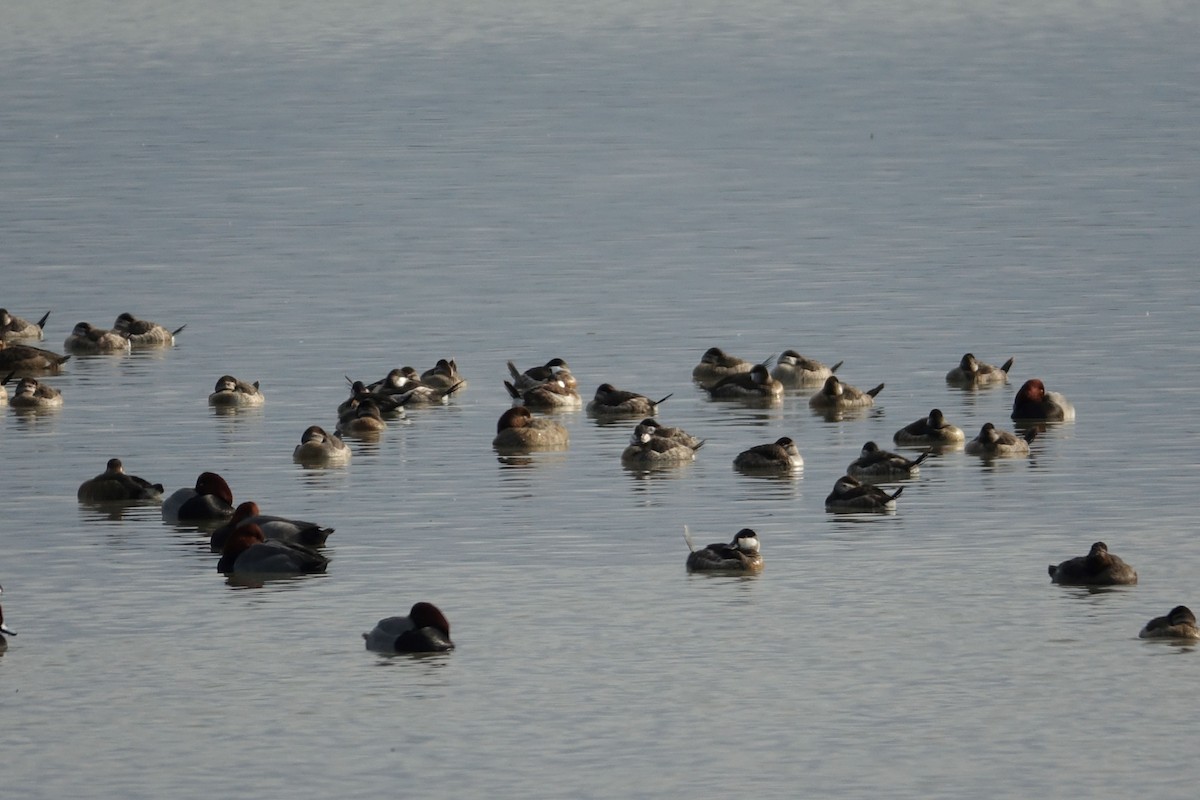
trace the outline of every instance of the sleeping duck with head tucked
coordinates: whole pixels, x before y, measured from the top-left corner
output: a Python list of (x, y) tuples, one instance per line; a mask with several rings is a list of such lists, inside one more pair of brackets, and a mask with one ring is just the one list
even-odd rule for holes
[(737, 532), (730, 543), (715, 543), (698, 549), (685, 525), (684, 536), (690, 551), (686, 563), (688, 572), (702, 572), (732, 574), (753, 574), (763, 571), (763, 561), (760, 551), (760, 544), (757, 532), (746, 527)]

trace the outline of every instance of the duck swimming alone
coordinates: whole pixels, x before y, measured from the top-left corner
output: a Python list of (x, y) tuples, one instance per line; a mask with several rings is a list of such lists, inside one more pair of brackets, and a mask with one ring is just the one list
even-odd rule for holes
[(251, 523), (236, 528), (225, 541), (216, 571), (226, 574), (258, 574), (291, 575), (325, 572), (330, 560), (313, 549), (299, 544), (277, 540), (267, 540), (258, 525)]
[(127, 474), (120, 458), (111, 458), (107, 463), (105, 472), (83, 482), (77, 490), (77, 500), (86, 503), (110, 503), (136, 501), (161, 501), (164, 489), (162, 484), (153, 484), (139, 477)]
[(44, 326), (50, 314), (49, 310), (38, 322), (33, 323), (21, 318), (14, 316), (6, 309), (0, 308), (0, 340), (6, 341), (25, 340), (42, 340)]
[(690, 552), (686, 562), (688, 572), (707, 572), (749, 574), (762, 572), (763, 564), (758, 536), (754, 530), (745, 527), (736, 533), (730, 543), (715, 543), (699, 549), (695, 546), (689, 531), (685, 525), (684, 536)]
[(998, 429), (990, 422), (983, 425), (978, 436), (966, 444), (964, 451), (968, 454), (990, 457), (1005, 457), (1027, 455), (1031, 452), (1029, 444), (1036, 436), (1037, 431), (1031, 428), (1020, 437), (1008, 431)]
[(504, 412), (497, 421), (497, 433), (492, 443), (494, 449), (509, 452), (537, 450), (565, 450), (569, 444), (569, 432), (564, 426), (553, 420), (535, 417), (526, 406), (515, 406)]
[(823, 410), (845, 410), (870, 407), (874, 405), (874, 399), (886, 385), (882, 383), (865, 392), (849, 384), (842, 382), (834, 375), (830, 375), (820, 390), (809, 398), (809, 406), (814, 409)]
[(384, 653), (415, 653), (448, 651), (456, 648), (450, 637), (450, 625), (443, 613), (433, 604), (426, 602), (417, 602), (411, 607), (409, 615), (381, 619), (372, 630), (362, 634), (367, 650)]
[(586, 409), (589, 414), (608, 417), (633, 416), (646, 416), (655, 414), (659, 405), (673, 395), (669, 394), (658, 400), (652, 400), (645, 396), (634, 392), (617, 389), (608, 383), (603, 383), (597, 389), (593, 399), (588, 404)]
[(783, 351), (771, 372), (772, 376), (786, 386), (793, 388), (819, 384), (824, 382), (840, 368), (844, 362), (840, 361), (832, 366), (828, 366), (817, 360), (805, 357), (793, 349)]
[(193, 487), (180, 488), (165, 500), (162, 507), (163, 519), (168, 522), (210, 522), (231, 518), (234, 512), (232, 491), (226, 481), (218, 474), (211, 472), (203, 472), (198, 477)]
[(745, 471), (774, 471), (783, 472), (803, 467), (804, 461), (794, 440), (785, 436), (772, 443), (761, 444), (743, 451), (736, 456), (733, 463), (735, 468)]
[(958, 366), (948, 372), (946, 376), (946, 383), (962, 386), (980, 386), (1007, 382), (1009, 371), (1014, 363), (1014, 358), (1010, 358), (1000, 367), (978, 361), (972, 353), (966, 353), (962, 357)]
[(345, 464), (351, 459), (352, 451), (339, 436), (328, 433), (320, 426), (313, 425), (308, 427), (302, 435), (300, 443), (293, 449), (293, 461), (302, 465), (315, 466), (333, 466)]
[(1014, 399), (1011, 419), (1018, 420), (1070, 421), (1075, 419), (1075, 407), (1059, 392), (1047, 392), (1044, 383), (1039, 379), (1030, 379), (1023, 384)]
[(64, 342), (64, 349), (69, 352), (77, 354), (105, 354), (129, 352), (131, 346), (128, 337), (114, 330), (100, 328), (93, 326), (87, 322), (78, 322)]
[(881, 512), (895, 510), (896, 500), (903, 491), (903, 486), (891, 494), (872, 484), (864, 484), (852, 476), (846, 475), (836, 481), (833, 490), (825, 499), (825, 507), (827, 511), (859, 512)]
[(1158, 638), (1196, 640), (1200, 638), (1200, 630), (1197, 626), (1197, 620), (1194, 614), (1188, 607), (1181, 605), (1175, 607), (1165, 616), (1155, 618), (1149, 621), (1139, 633), (1139, 638)]
[(961, 429), (949, 423), (940, 409), (933, 408), (927, 417), (917, 420), (894, 433), (893, 441), (898, 445), (943, 447), (965, 442), (965, 434)]
[(919, 473), (919, 465), (932, 454), (929, 450), (911, 460), (899, 454), (883, 450), (872, 440), (864, 444), (859, 457), (848, 466), (847, 474), (860, 479), (898, 479), (916, 477)]
[(1049, 565), (1048, 571), (1053, 583), (1064, 585), (1091, 586), (1129, 585), (1137, 583), (1137, 573), (1132, 567), (1118, 557), (1109, 553), (1105, 542), (1095, 542), (1087, 555), (1072, 558), (1055, 565)]
[(211, 406), (228, 408), (233, 407), (257, 407), (263, 405), (265, 398), (261, 392), (259, 382), (249, 383), (240, 380), (230, 375), (223, 375), (215, 382), (214, 391), (208, 396), (208, 402)]
[(139, 319), (125, 311), (117, 317), (113, 327), (114, 331), (127, 337), (131, 346), (136, 347), (164, 347), (174, 345), (175, 341), (174, 337), (186, 328), (186, 324), (171, 330), (155, 322)]

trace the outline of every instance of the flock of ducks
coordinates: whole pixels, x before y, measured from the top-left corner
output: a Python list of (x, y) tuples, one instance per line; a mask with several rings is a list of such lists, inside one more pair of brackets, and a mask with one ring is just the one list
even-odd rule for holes
[[(255, 585), (266, 577), (324, 572), (330, 560), (319, 551), (333, 530), (311, 522), (263, 514), (253, 501), (234, 506), (232, 489), (219, 474), (203, 471), (193, 484), (165, 497), (163, 486), (126, 473), (120, 458), (111, 458), (104, 472), (80, 484), (77, 499), (88, 504), (161, 503), (163, 520), (211, 529), (210, 547), (219, 557), (216, 568), (231, 580)], [(924, 449), (912, 460), (868, 441), (824, 500), (827, 512), (893, 512), (904, 487), (888, 490), (877, 484), (918, 477), (921, 464), (936, 454), (961, 447), (968, 453), (990, 458), (1026, 456), (1042, 422), (1074, 420), (1075, 410), (1068, 400), (1035, 378), (1023, 384), (1013, 400), (1011, 419), (1028, 426), (1022, 434), (1001, 430), (989, 421), (971, 441), (936, 408), (893, 434), (896, 445)], [(79, 322), (64, 342), (65, 356), (21, 342), (42, 339), (49, 312), (33, 324), (0, 310), (0, 400), (18, 409), (47, 410), (62, 406), (62, 394), (32, 376), (58, 373), (73, 354), (125, 353), (134, 347), (170, 347), (184, 327), (170, 329), (123, 312), (110, 330)], [(353, 456), (343, 437), (374, 439), (410, 406), (442, 404), (468, 385), (453, 359), (442, 359), (421, 374), (411, 367), (394, 369), (373, 384), (348, 378), (350, 396), (340, 404), (332, 433), (317, 424), (306, 428), (292, 458), (305, 466), (339, 466)], [(808, 406), (829, 419), (872, 406), (885, 384), (863, 391), (836, 376), (842, 362), (829, 366), (792, 350), (755, 364), (712, 347), (692, 370), (693, 381), (712, 398), (758, 405), (778, 405), (787, 389), (816, 387)], [(555, 419), (533, 413), (584, 407), (576, 379), (563, 358), (521, 371), (510, 361), (504, 386), (514, 404), (500, 415), (492, 447), (502, 455), (569, 448), (569, 431)], [(667, 468), (692, 461), (706, 441), (655, 419), (663, 401), (602, 383), (586, 406), (587, 414), (603, 419), (639, 418), (620, 457), (625, 467), (641, 470)], [(453, 650), (449, 623), (437, 607), (425, 601), (414, 603), (408, 615), (385, 618), (363, 636), (367, 649), (387, 653)], [(758, 534), (750, 528), (739, 529), (730, 542), (697, 547), (686, 527), (687, 571), (723, 574), (755, 574), (764, 569)], [(1137, 572), (1097, 541), (1088, 554), (1048, 567), (1052, 582), (1080, 587), (1136, 584)], [(805, 464), (794, 439), (783, 437), (739, 452), (732, 464), (746, 473), (789, 473)], [(266, 401), (259, 385), (223, 374), (207, 400), (218, 413), (260, 406)], [(968, 353), (946, 375), (947, 384), (970, 387), (1007, 384), (1013, 358), (997, 368)], [(1140, 637), (1200, 640), (1195, 616), (1183, 605), (1145, 624)], [(14, 632), (5, 626), (0, 609), (0, 647)], [(6, 386), (16, 378), (16, 389), (10, 401)]]

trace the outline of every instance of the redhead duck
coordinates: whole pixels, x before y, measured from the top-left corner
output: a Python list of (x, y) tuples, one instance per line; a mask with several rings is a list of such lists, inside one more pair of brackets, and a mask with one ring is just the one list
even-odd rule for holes
[(962, 357), (958, 366), (947, 373), (945, 382), (961, 386), (980, 386), (992, 384), (1002, 384), (1007, 382), (1009, 371), (1014, 363), (1014, 358), (1010, 358), (1000, 367), (981, 362), (971, 353), (966, 353)]
[(231, 517), (234, 511), (232, 491), (226, 481), (214, 472), (203, 472), (198, 477), (193, 487), (180, 488), (164, 501), (162, 509), (163, 519), (168, 522), (209, 522), (225, 520)]
[(836, 481), (833, 490), (825, 500), (826, 511), (839, 511), (858, 512), (869, 511), (874, 512), (893, 511), (896, 506), (896, 500), (903, 491), (903, 486), (891, 494), (874, 485), (862, 483), (851, 475), (845, 475)]
[(37, 323), (33, 323), (13, 315), (6, 309), (0, 308), (0, 340), (6, 341), (23, 340), (43, 340), (43, 328), (50, 314), (48, 310)]
[(864, 444), (859, 457), (848, 466), (847, 474), (860, 479), (895, 479), (916, 477), (919, 473), (919, 465), (931, 455), (930, 451), (923, 452), (915, 459), (911, 460), (899, 454), (883, 450), (872, 440)]
[(576, 378), (572, 374), (566, 361), (558, 356), (551, 359), (543, 365), (532, 367), (521, 373), (512, 361), (505, 362), (513, 379), (511, 385), (519, 394), (549, 382), (555, 381), (560, 383), (566, 388), (577, 392), (578, 387)]
[(749, 573), (762, 572), (763, 564), (758, 536), (754, 530), (745, 527), (736, 533), (730, 543), (713, 543), (699, 550), (695, 545), (689, 531), (685, 525), (684, 536), (690, 551), (686, 563), (688, 572)]
[(452, 650), (455, 646), (450, 637), (450, 625), (443, 613), (433, 604), (426, 602), (417, 602), (411, 607), (409, 615), (381, 619), (372, 630), (362, 634), (367, 650), (384, 653), (405, 653), (438, 652)]
[(698, 441), (694, 446), (683, 439), (688, 435), (674, 436), (660, 435), (660, 429), (653, 424), (643, 422), (636, 426), (629, 445), (622, 451), (621, 459), (625, 465), (645, 467), (674, 465), (694, 461), (696, 451), (704, 444), (704, 440)]
[(790, 437), (781, 437), (773, 443), (760, 444), (739, 453), (733, 461), (735, 468), (745, 471), (788, 471), (802, 467), (804, 462), (796, 444)]
[(435, 366), (420, 374), (420, 382), (435, 390), (451, 390), (459, 391), (467, 387), (467, 381), (460, 376), (455, 359), (438, 359)]
[(834, 375), (830, 375), (820, 390), (809, 398), (809, 406), (814, 409), (825, 411), (833, 410), (837, 411), (870, 407), (874, 405), (874, 399), (886, 385), (882, 383), (865, 392), (849, 384), (842, 382)]
[(319, 547), (324, 545), (329, 535), (333, 533), (335, 529), (323, 527), (315, 523), (278, 516), (261, 514), (259, 506), (254, 501), (247, 501), (238, 505), (228, 523), (214, 530), (210, 536), (210, 547), (213, 552), (221, 552), (230, 535), (237, 529), (250, 524), (257, 525), (267, 540), (275, 540), (298, 544), (308, 547)]
[(594, 398), (587, 406), (587, 412), (596, 416), (643, 416), (656, 414), (657, 406), (673, 395), (669, 394), (658, 400), (652, 400), (645, 396), (634, 392), (619, 390), (608, 383), (603, 383), (597, 388)]
[(363, 438), (375, 438), (388, 427), (381, 414), (380, 409), (375, 400), (368, 398), (358, 403), (353, 409), (339, 420), (336, 431), (339, 435)]
[(1194, 614), (1188, 607), (1181, 605), (1175, 607), (1165, 616), (1155, 618), (1149, 621), (1139, 633), (1139, 638), (1162, 638), (1195, 640), (1200, 639), (1200, 630), (1197, 626), (1197, 620)]
[(1036, 437), (1037, 432), (1034, 428), (1027, 431), (1020, 437), (1010, 432), (1002, 430), (996, 428), (992, 422), (983, 425), (978, 436), (966, 444), (965, 453), (990, 457), (1002, 457), (1028, 455), (1030, 451), (1029, 443)]
[(718, 347), (711, 347), (703, 355), (700, 361), (694, 368), (692, 372), (692, 380), (707, 386), (731, 375), (749, 372), (754, 364), (743, 359), (727, 354)]
[(104, 472), (82, 483), (77, 491), (78, 501), (86, 503), (100, 503), (138, 501), (152, 501), (161, 502), (164, 489), (162, 484), (153, 484), (139, 477), (127, 474), (120, 458), (113, 458), (108, 461)]
[(93, 326), (87, 322), (79, 322), (74, 327), (71, 334), (64, 340), (64, 349), (74, 354), (103, 354), (129, 352), (131, 346), (128, 337), (114, 330), (100, 328)]
[(1101, 586), (1118, 585), (1131, 585), (1137, 583), (1137, 572), (1120, 558), (1110, 554), (1104, 542), (1095, 542), (1087, 555), (1072, 558), (1055, 565), (1049, 565), (1048, 570), (1053, 583), (1065, 585)]
[(554, 450), (566, 449), (569, 444), (569, 434), (566, 428), (556, 421), (536, 417), (524, 406), (516, 406), (505, 411), (500, 417), (497, 423), (497, 434), (492, 442), (493, 448), (501, 451)]
[(71, 355), (61, 355), (48, 350), (21, 344), (10, 344), (0, 339), (0, 371), (34, 374), (58, 374), (63, 364), (70, 359)]
[(139, 319), (130, 313), (124, 312), (117, 317), (113, 327), (114, 331), (127, 337), (131, 346), (136, 347), (162, 347), (174, 345), (175, 341), (174, 337), (184, 329), (186, 325), (171, 330), (155, 322)]
[(929, 446), (938, 447), (951, 446), (965, 441), (965, 434), (961, 429), (949, 423), (940, 409), (933, 408), (927, 417), (916, 420), (895, 433), (893, 439), (897, 445)]
[(783, 384), (771, 376), (765, 363), (752, 365), (748, 372), (731, 374), (704, 388), (713, 399), (730, 399), (774, 402), (782, 399), (784, 389)]
[(63, 406), (63, 397), (58, 390), (31, 377), (24, 377), (19, 382), (10, 401), (10, 405), (15, 409), (51, 410)]
[(1015, 420), (1070, 421), (1075, 419), (1075, 410), (1072, 404), (1059, 392), (1047, 392), (1044, 383), (1039, 379), (1030, 379), (1023, 384), (1014, 399), (1011, 418)]
[(227, 408), (236, 407), (257, 407), (263, 405), (265, 399), (260, 390), (260, 385), (258, 380), (251, 384), (240, 380), (230, 375), (223, 375), (215, 382), (214, 391), (208, 396), (208, 402), (211, 406)]
[(302, 435), (300, 442), (293, 450), (293, 461), (304, 465), (333, 466), (345, 464), (351, 459), (352, 451), (339, 436), (327, 433), (322, 427), (314, 425), (308, 427)]
[(817, 360), (805, 357), (793, 349), (783, 351), (771, 373), (774, 378), (790, 388), (812, 385), (823, 383), (841, 367), (844, 362), (840, 361), (832, 366), (828, 366)]
[[(7, 642), (4, 637), (4, 635), (15, 636), (18, 634), (6, 625), (3, 618), (3, 611), (0, 607), (0, 649), (7, 647)], [(3, 593), (2, 587), (0, 587), (0, 594)]]
[(324, 572), (330, 560), (313, 549), (299, 544), (277, 540), (267, 540), (261, 528), (252, 522), (236, 528), (228, 537), (221, 550), (222, 554), (216, 570), (225, 574), (241, 573), (246, 574), (300, 574)]

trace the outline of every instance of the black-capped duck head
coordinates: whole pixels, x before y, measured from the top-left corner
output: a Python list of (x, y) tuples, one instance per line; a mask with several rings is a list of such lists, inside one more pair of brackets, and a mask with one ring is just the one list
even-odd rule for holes
[(532, 414), (526, 406), (514, 406), (503, 413), (500, 417), (497, 423), (497, 434), (507, 429), (528, 427), (533, 418)]
[(863, 446), (861, 450), (861, 456), (868, 456), (879, 452), (880, 450), (879, 446), (873, 441), (868, 441)]
[(855, 478), (849, 475), (844, 475), (835, 482), (833, 492), (838, 495), (844, 495), (861, 486), (861, 482)]
[(7, 309), (0, 308), (0, 328), (6, 328), (13, 323), (14, 319)]
[(721, 364), (727, 360), (727, 356), (719, 347), (710, 347), (703, 355), (701, 359), (701, 363), (710, 364)]
[(1197, 620), (1193, 612), (1186, 606), (1180, 605), (1172, 609), (1167, 616), (1168, 624), (1173, 626), (1180, 625), (1187, 625), (1196, 626)]
[(31, 377), (25, 377), (20, 380), (15, 390), (15, 395), (24, 395), (31, 396), (35, 395), (40, 385), (38, 381)]
[(137, 320), (130, 312), (122, 312), (116, 319), (114, 326), (114, 330), (121, 331), (125, 331), (129, 330), (131, 326), (135, 324)]
[(796, 351), (791, 349), (787, 349), (782, 352), (779, 357), (777, 363), (782, 364), (786, 363), (793, 365), (800, 361), (802, 359), (802, 355)]
[(993, 423), (988, 422), (983, 425), (978, 438), (983, 443), (988, 443), (993, 444), (1000, 440), (1000, 436)]
[(748, 553), (759, 553), (760, 545), (757, 533), (753, 530), (748, 528), (743, 528), (736, 533), (731, 544), (740, 551)]
[(327, 432), (319, 426), (314, 425), (308, 427), (303, 433), (301, 439), (301, 443), (305, 443), (314, 442), (321, 443), (329, 439)]
[(567, 362), (562, 358), (556, 357), (551, 359), (544, 365), (547, 370), (556, 371), (562, 369), (569, 369)]
[(118, 458), (110, 458), (106, 465), (106, 472), (110, 474), (124, 474), (123, 462)]
[(657, 423), (652, 419), (647, 419), (636, 426), (631, 437), (631, 443), (636, 445), (649, 443), (652, 440), (658, 428)]
[(797, 449), (797, 447), (793, 439), (785, 436), (776, 440), (775, 444), (790, 452)]
[(821, 392), (826, 395), (835, 397), (840, 396), (845, 392), (839, 379), (835, 376), (831, 375), (826, 380)]
[(929, 413), (927, 420), (928, 427), (936, 429), (947, 427), (947, 423), (943, 413), (940, 409), (934, 408)]
[(764, 385), (770, 382), (771, 378), (766, 364), (755, 364), (750, 371), (750, 377), (752, 382), (756, 385)]
[(216, 382), (214, 392), (231, 391), (235, 391), (237, 388), (237, 379), (230, 375), (222, 375)]
[(410, 610), (409, 617), (415, 629), (430, 628), (438, 630), (450, 641), (450, 625), (444, 614), (434, 604), (422, 601), (414, 604)]
[(448, 377), (453, 377), (456, 370), (451, 361), (443, 358), (438, 360), (432, 370), (434, 374), (439, 374)]
[(379, 405), (374, 399), (368, 397), (361, 400), (355, 408), (355, 415), (359, 418), (374, 418), (382, 420), (382, 414)]
[(597, 389), (595, 395), (595, 401), (605, 401), (616, 391), (615, 387), (608, 383), (602, 383)]
[(959, 367), (965, 374), (974, 375), (978, 372), (978, 362), (975, 356), (971, 353), (966, 353), (961, 358)]
[(72, 335), (75, 336), (89, 337), (93, 330), (93, 326), (87, 322), (79, 322), (73, 327)]
[(233, 494), (227, 482), (218, 474), (211, 472), (203, 472), (197, 478), (194, 489), (198, 495), (212, 495), (222, 500), (230, 506), (233, 506)]

